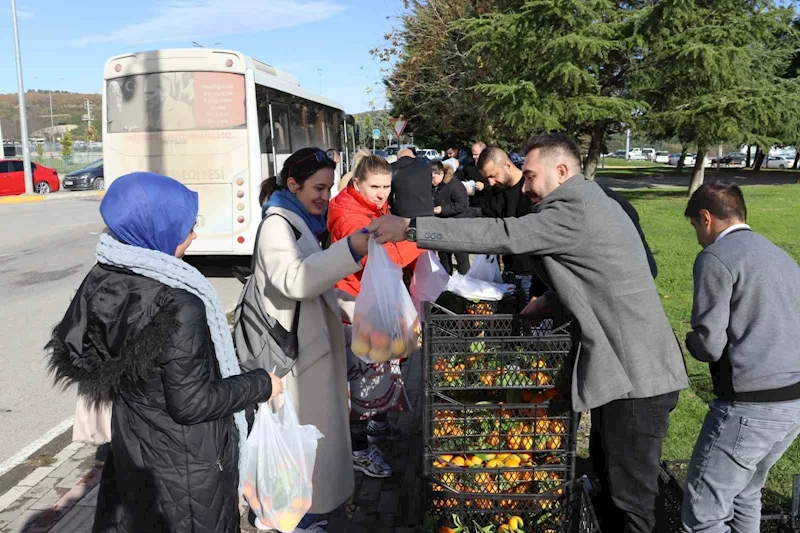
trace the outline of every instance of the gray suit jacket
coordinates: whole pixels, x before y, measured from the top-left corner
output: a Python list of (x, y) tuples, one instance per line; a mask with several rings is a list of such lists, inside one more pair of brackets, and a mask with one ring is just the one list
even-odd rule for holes
[(573, 368), (572, 401), (575, 411), (587, 410), (620, 398), (645, 398), (688, 388), (688, 378), (680, 347), (664, 312), (650, 271), (642, 241), (633, 224), (618, 203), (609, 198), (597, 184), (578, 175), (566, 181), (539, 204), (537, 212), (520, 218), (451, 220), (429, 217), (417, 219), (417, 238), (419, 247), (448, 251), (509, 254), (531, 253), (542, 256), (543, 278), (580, 325), (582, 348)]

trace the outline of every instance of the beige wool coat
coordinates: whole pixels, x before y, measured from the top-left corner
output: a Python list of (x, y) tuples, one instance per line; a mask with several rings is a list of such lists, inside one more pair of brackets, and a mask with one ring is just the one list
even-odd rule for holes
[[(255, 274), (264, 309), (288, 331), (291, 327), (297, 301), (302, 301), (298, 330), (299, 356), (294, 368), (283, 380), (285, 388), (291, 392), (297, 404), (300, 424), (314, 424), (325, 437), (319, 440), (313, 477), (313, 495), (310, 513), (321, 514), (333, 511), (350, 497), (354, 489), (354, 475), (349, 425), (349, 417), (346, 344), (339, 303), (334, 285), (343, 278), (360, 270), (362, 266), (353, 259), (346, 239), (337, 242), (323, 252), (318, 241), (301, 217), (285, 209), (271, 207), (262, 228), (257, 255)], [(289, 222), (302, 234), (298, 240)]]

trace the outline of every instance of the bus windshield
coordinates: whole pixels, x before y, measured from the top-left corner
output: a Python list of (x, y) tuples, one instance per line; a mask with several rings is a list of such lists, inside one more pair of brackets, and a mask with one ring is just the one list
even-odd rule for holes
[(245, 127), (245, 87), (244, 76), (239, 74), (214, 72), (162, 72), (160, 73), (142, 74), (112, 79), (107, 82), (107, 125), (109, 133), (135, 132), (155, 132), (191, 130), (236, 129)]

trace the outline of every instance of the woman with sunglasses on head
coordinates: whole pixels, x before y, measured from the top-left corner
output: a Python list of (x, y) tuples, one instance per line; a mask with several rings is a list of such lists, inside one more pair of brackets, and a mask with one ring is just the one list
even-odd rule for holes
[[(384, 461), (378, 443), (399, 438), (399, 431), (388, 422), (387, 413), (394, 410), (410, 410), (398, 361), (370, 364), (364, 362), (348, 351), (348, 378), (350, 382), (351, 419), (367, 422), (366, 432), (353, 431), (353, 462), (354, 468), (371, 477), (384, 478), (392, 475), (391, 467)], [(335, 243), (381, 216), (389, 213), (388, 199), (391, 191), (392, 173), (388, 162), (382, 157), (370, 154), (364, 156), (353, 170), (353, 177), (350, 183), (331, 203), (328, 218), (328, 226), (331, 242)], [(348, 276), (336, 285), (343, 292), (346, 302), (341, 306), (346, 313), (345, 322), (352, 323), (355, 299), (360, 293), (362, 272), (358, 271)], [(392, 261), (402, 268), (410, 268), (422, 252), (414, 243), (390, 243), (384, 247)], [(367, 265), (364, 257), (362, 264)]]
[(240, 529), (239, 503), (240, 465), (246, 464), (247, 427), (243, 410), (282, 392), (281, 380), (262, 369), (241, 373), (223, 306), (213, 286), (198, 270), (180, 260), (195, 238), (194, 226), (198, 211), (198, 195), (172, 178), (148, 173), (135, 173), (116, 178), (100, 205), (100, 213), (107, 227), (96, 248), (97, 263), (87, 275), (48, 344), (49, 366), (59, 384), (77, 384), (79, 392), (91, 405), (103, 399), (112, 401), (110, 450), (101, 475), (93, 532), (166, 532), (179, 533), (202, 532), (238, 533)]
[(300, 530), (312, 532), (324, 531), (326, 515), (348, 500), (354, 489), (349, 420), (346, 343), (335, 286), (341, 279), (361, 270), (361, 260), (366, 255), (369, 235), (354, 227), (352, 234), (323, 250), (318, 238), (326, 229), (325, 215), (334, 185), (334, 162), (318, 148), (306, 148), (297, 151), (287, 159), (279, 176), (268, 179), (263, 188), (267, 199), (258, 247), (254, 274), (265, 311), (290, 332), (297, 302), (302, 301), (297, 329), (299, 354), (292, 371), (282, 379), (295, 399), (300, 423), (315, 425), (325, 437), (318, 442), (313, 481), (312, 506), (299, 526)]

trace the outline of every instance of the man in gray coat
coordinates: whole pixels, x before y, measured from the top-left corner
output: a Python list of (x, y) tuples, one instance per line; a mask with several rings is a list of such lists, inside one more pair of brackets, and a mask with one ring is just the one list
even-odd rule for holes
[(654, 531), (660, 455), (669, 424), (669, 414), (678, 402), (678, 391), (689, 385), (681, 350), (662, 308), (640, 236), (625, 211), (596, 184), (580, 175), (580, 151), (574, 142), (562, 134), (535, 137), (526, 149), (523, 193), (539, 204), (533, 213), (520, 218), (447, 220), (433, 218), (403, 219), (389, 216), (376, 220), (368, 228), (380, 242), (415, 240), (421, 248), (478, 253), (513, 254), (531, 253), (542, 257), (537, 274), (551, 290), (528, 307), (535, 313), (557, 301), (579, 322), (582, 350), (574, 363), (571, 398), (575, 411), (592, 410), (592, 424), (599, 427), (599, 447), (591, 450), (605, 500), (599, 507), (603, 531), (649, 533)]
[(695, 228), (702, 250), (695, 260), (692, 330), (686, 337), (687, 348), (696, 359), (709, 363), (716, 399), (712, 401), (689, 466), (682, 518), (685, 532), (716, 532), (757, 533), (760, 529), (761, 493), (769, 471), (800, 433), (800, 267), (791, 256), (747, 225), (745, 201), (739, 186), (714, 182), (699, 188), (690, 199), (685, 214)]

